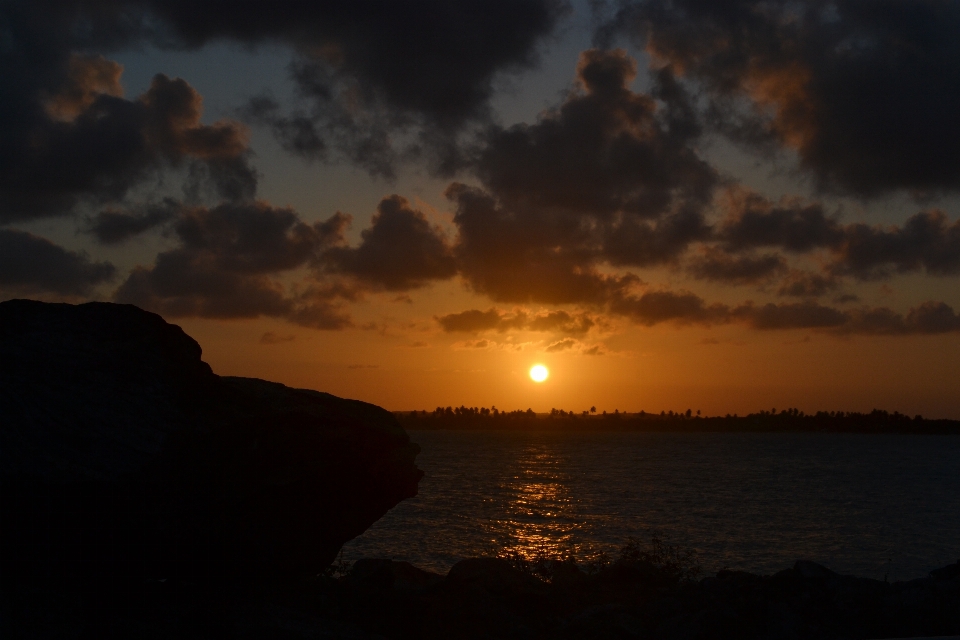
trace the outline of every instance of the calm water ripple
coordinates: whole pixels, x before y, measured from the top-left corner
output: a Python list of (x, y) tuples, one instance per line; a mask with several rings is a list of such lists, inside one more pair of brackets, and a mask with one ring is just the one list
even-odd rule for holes
[(411, 431), (411, 438), (423, 447), (417, 463), (425, 472), (419, 495), (398, 505), (360, 537), (344, 546), (344, 558), (389, 557), (443, 573), (460, 558), (512, 550), (528, 556), (539, 551), (572, 552), (584, 558), (602, 551), (613, 555), (629, 536), (648, 537), (659, 530), (668, 542), (696, 548), (707, 572), (727, 567), (767, 574), (788, 567), (798, 558), (814, 560), (840, 572), (882, 579), (911, 579), (960, 558), (960, 436), (819, 434), (741, 434), (543, 433)]

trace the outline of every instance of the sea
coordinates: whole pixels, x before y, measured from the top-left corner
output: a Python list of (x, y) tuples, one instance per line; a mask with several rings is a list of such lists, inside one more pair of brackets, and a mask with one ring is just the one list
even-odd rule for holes
[(768, 575), (790, 567), (799, 559), (815, 561), (839, 573), (890, 581), (914, 579), (960, 559), (960, 435), (875, 435), (810, 433), (716, 434), (516, 432), (502, 431), (409, 431), (412, 440), (423, 448), (416, 462), (425, 473), (416, 497), (403, 501), (361, 535), (344, 546), (341, 561), (350, 562), (362, 557), (399, 559), (442, 574), (460, 559), (487, 555), (570, 556), (587, 563), (605, 555), (612, 559), (632, 537), (647, 545), (654, 537), (695, 553), (706, 576), (724, 568)]

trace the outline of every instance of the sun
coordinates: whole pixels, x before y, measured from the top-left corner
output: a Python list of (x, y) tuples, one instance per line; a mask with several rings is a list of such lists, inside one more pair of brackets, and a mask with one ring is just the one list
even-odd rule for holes
[(530, 369), (529, 374), (532, 380), (538, 383), (544, 382), (549, 376), (549, 372), (547, 368), (543, 365), (537, 364)]

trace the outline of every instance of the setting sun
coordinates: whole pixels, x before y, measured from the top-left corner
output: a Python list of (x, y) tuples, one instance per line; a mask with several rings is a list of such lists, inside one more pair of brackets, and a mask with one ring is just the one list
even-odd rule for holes
[(539, 383), (544, 381), (548, 378), (549, 374), (548, 370), (545, 366), (537, 364), (531, 368), (529, 374), (532, 380)]

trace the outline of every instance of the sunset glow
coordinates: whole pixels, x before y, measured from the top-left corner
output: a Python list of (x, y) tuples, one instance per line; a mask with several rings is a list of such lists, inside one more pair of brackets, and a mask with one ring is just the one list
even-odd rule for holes
[[(185, 328), (217, 374), (258, 377), (402, 410), (464, 405), (575, 411), (702, 411), (705, 416), (794, 406), (807, 411), (889, 409), (932, 417), (960, 417), (960, 163), (957, 76), (960, 58), (949, 44), (960, 23), (951, 3), (906, 3), (918, 23), (940, 26), (942, 38), (876, 8), (877, 16), (830, 3), (830, 20), (787, 3), (734, 4), (717, 14), (690, 3), (605, 3), (524, 0), (435, 12), (431, 3), (387, 3), (392, 9), (372, 12), (355, 3), (292, 5), (264, 23), (254, 8), (236, 14), (163, 3), (63, 4), (53, 19), (33, 7), (4, 28), (24, 39), (0, 54), (0, 68), (15, 70), (0, 127), (0, 299), (31, 298), (53, 302), (107, 301), (137, 305)], [(555, 371), (547, 384), (527, 385), (530, 367), (546, 360)], [(860, 37), (871, 45), (854, 56), (844, 52)], [(792, 43), (789, 52), (772, 53), (768, 39)], [(409, 24), (432, 28), (411, 40)]]

